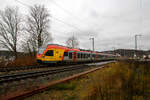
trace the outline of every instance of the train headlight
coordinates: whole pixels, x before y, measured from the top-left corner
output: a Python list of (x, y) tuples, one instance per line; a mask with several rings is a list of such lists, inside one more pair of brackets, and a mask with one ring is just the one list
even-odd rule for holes
[(43, 54), (42, 58), (46, 57), (44, 56)]

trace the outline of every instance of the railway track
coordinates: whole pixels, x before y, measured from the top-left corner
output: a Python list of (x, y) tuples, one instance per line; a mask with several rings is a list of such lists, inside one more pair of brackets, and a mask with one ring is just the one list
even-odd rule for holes
[[(69, 71), (69, 73), (71, 72), (72, 74), (73, 71), (82, 69), (82, 71), (77, 72), (80, 73), (87, 70), (88, 67), (94, 66), (96, 66), (91, 68), (95, 68), (106, 65), (107, 64), (113, 62), (111, 61), (108, 62), (94, 63), (90, 64), (76, 65), (69, 66), (62, 68), (61, 67), (56, 69), (52, 69), (41, 71), (28, 72), (24, 72), (6, 75), (1, 75), (0, 78), (0, 82), (1, 86), (4, 82), (4, 84), (7, 83), (11, 84), (12, 81), (17, 82), (21, 80), (29, 79), (37, 77), (39, 77), (44, 76), (41, 78), (47, 77), (49, 75), (51, 76), (52, 74), (52, 76), (56, 74), (59, 74), (65, 72), (64, 75), (67, 71), (67, 74)], [(12, 96), (11, 98), (10, 94), (5, 98), (5, 95), (4, 97), (5, 99), (4, 100), (7, 98), (11, 99), (13, 97), (17, 97), (13, 95), (13, 93), (11, 94)], [(21, 93), (21, 95), (24, 95), (24, 93)], [(29, 91), (29, 95), (30, 93), (32, 91)], [(60, 82), (58, 79), (58, 83)], [(56, 82), (52, 83), (55, 84), (55, 83)], [(46, 87), (48, 86), (43, 86)], [(20, 93), (19, 96), (20, 98)], [(84, 70), (85, 68), (86, 70)], [(35, 90), (34, 92), (36, 92)]]
[(37, 65), (35, 66), (28, 66), (14, 67), (0, 67), (0, 72), (8, 72), (13, 71), (26, 70), (33, 69), (42, 68), (46, 68), (50, 66), (44, 65)]
[[(47, 68), (53, 67), (57, 67), (61, 66), (61, 67), (65, 65), (35, 65), (33, 66), (27, 66), (13, 67), (0, 67), (0, 72), (8, 72), (17, 71), (21, 71), (33, 69)], [(105, 61), (103, 62), (107, 62), (107, 60)], [(68, 66), (70, 65), (66, 65), (64, 66)], [(86, 63), (89, 64), (91, 63)], [(108, 61), (109, 61), (110, 60), (108, 60)]]
[(63, 72), (75, 70), (79, 69), (83, 69), (88, 67), (92, 65), (88, 65), (88, 63), (85, 67), (85, 65), (79, 65), (69, 66), (62, 68), (51, 69), (42, 71), (38, 71), (28, 72), (24, 72), (12, 74), (2, 75), (0, 77), (0, 84), (8, 82), (16, 81), (25, 79), (30, 78), (32, 78), (40, 76), (51, 75)]
[[(22, 80), (24, 79), (37, 77), (40, 76), (50, 75), (59, 73), (69, 71), (80, 69), (83, 69), (91, 66), (98, 65), (100, 64), (98, 63), (91, 63), (89, 64), (84, 64), (69, 66), (61, 68), (62, 67), (58, 68), (45, 70), (38, 71), (26, 72), (20, 72), (13, 74), (0, 75), (0, 84), (7, 82)], [(101, 62), (100, 65), (103, 65), (108, 63), (111, 62), (111, 61), (107, 62)]]

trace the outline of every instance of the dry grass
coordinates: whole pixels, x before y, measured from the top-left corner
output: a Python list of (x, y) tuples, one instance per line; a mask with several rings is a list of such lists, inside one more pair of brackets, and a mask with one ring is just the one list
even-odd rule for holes
[(108, 68), (103, 69), (90, 74), (86, 75), (79, 79), (76, 79), (72, 81), (54, 86), (49, 88), (49, 90), (39, 94), (37, 94), (31, 97), (26, 99), (27, 100), (150, 100), (150, 63), (144, 63), (126, 62), (119, 62), (121, 63), (109, 64), (110, 67)]
[(96, 73), (89, 76), (90, 81), (89, 81), (87, 85), (85, 83), (85, 86), (81, 93), (80, 94), (81, 100), (149, 100), (150, 98), (150, 71), (149, 64), (145, 64), (129, 63), (130, 64), (126, 63), (122, 62), (123, 63), (118, 63), (113, 65), (109, 65), (113, 67), (103, 70), (102, 70), (98, 73), (97, 71)]

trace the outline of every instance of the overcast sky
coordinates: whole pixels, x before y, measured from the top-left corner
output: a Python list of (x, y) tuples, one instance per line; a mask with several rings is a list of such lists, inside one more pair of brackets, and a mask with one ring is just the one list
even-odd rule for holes
[(7, 6), (17, 6), (20, 8), (20, 12), (24, 14), (27, 14), (28, 9), (27, 5), (31, 6), (35, 4), (43, 4), (49, 11), (49, 12), (53, 18), (51, 18), (51, 26), (50, 30), (54, 39), (53, 43), (62, 44), (60, 45), (65, 45), (65, 42), (68, 37), (73, 35), (78, 38), (78, 39), (80, 43), (80, 48), (89, 49), (93, 48), (92, 47), (91, 40), (89, 40), (90, 36), (95, 38), (95, 49), (99, 51), (117, 49), (123, 48), (132, 49), (134, 48), (134, 38), (135, 34), (142, 34), (142, 36), (138, 38), (138, 49), (142, 49), (146, 50), (150, 49), (150, 0), (20, 0), (24, 5), (20, 3), (15, 0), (0, 0), (0, 5), (1, 3), (0, 9), (2, 10)]

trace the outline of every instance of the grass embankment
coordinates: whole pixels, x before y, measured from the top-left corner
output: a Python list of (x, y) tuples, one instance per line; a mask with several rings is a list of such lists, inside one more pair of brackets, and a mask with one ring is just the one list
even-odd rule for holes
[(119, 62), (121, 63), (110, 64), (108, 65), (109, 67), (89, 74), (82, 77), (65, 83), (59, 84), (49, 88), (48, 90), (41, 93), (28, 98), (25, 100), (150, 100), (150, 63), (145, 63), (125, 62)]

